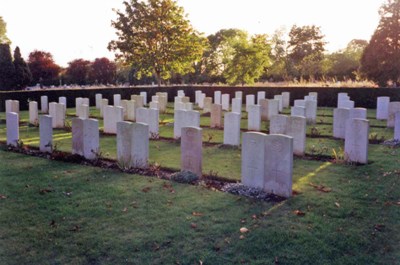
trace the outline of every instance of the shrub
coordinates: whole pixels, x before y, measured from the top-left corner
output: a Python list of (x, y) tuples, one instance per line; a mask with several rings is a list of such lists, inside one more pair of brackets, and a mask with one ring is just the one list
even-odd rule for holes
[(181, 183), (194, 184), (195, 184), (198, 182), (199, 178), (197, 175), (192, 172), (188, 171), (182, 171), (176, 173), (171, 176), (171, 180)]

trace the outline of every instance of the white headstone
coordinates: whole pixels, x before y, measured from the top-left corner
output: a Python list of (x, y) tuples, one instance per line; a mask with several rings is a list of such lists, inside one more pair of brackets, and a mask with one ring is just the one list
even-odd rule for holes
[(100, 109), (101, 107), (102, 98), (102, 94), (97, 93), (96, 95), (95, 93), (95, 103), (96, 109)]
[(282, 95), (283, 108), (288, 108), (290, 105), (290, 92), (282, 92), (281, 96)]
[(280, 115), (275, 115), (271, 117), (270, 121), (269, 134), (285, 134), (287, 130), (288, 120), (289, 122), (289, 118), (288, 116), (279, 114)]
[(178, 90), (177, 92), (177, 96), (180, 97), (184, 97), (185, 95), (184, 91), (182, 90)]
[[(236, 113), (241, 114), (242, 108), (242, 99), (240, 98), (233, 98), (232, 101), (232, 112)], [(228, 111), (229, 109), (229, 101), (228, 103)]]
[(6, 115), (6, 131), (7, 145), (10, 145), (16, 147), (18, 146), (19, 136), (19, 117), (18, 113), (12, 112), (7, 112)]
[(80, 114), (80, 107), (83, 103), (83, 98), (79, 97), (77, 98), (75, 98), (75, 113), (77, 114), (75, 114), (78, 118)]
[(246, 110), (248, 113), (248, 107), (251, 105), (255, 105), (255, 95), (246, 95)]
[(214, 104), (221, 104), (221, 91), (214, 91)]
[(101, 101), (100, 112), (100, 116), (102, 117), (104, 116), (103, 112), (104, 114), (104, 109), (107, 105), (108, 107), (108, 101), (109, 103), (108, 99), (102, 99)]
[(314, 98), (314, 101), (315, 99), (318, 103), (318, 92), (309, 92), (309, 94), (308, 95)]
[(103, 112), (104, 116), (103, 120), (104, 124), (104, 130), (103, 128), (104, 133), (112, 134), (116, 134), (117, 130), (117, 125), (116, 127), (117, 122), (122, 121), (123, 121), (123, 108), (121, 107), (117, 107), (108, 105), (104, 107)]
[(121, 106), (121, 95), (119, 94), (114, 94), (113, 97), (113, 103), (114, 107)]
[(351, 108), (349, 114), (349, 119), (356, 119), (354, 118), (361, 119), (367, 119), (367, 109), (363, 108)]
[(53, 148), (53, 141), (52, 139), (53, 135), (52, 120), (53, 118), (49, 115), (42, 115), (40, 116), (39, 129), (40, 141), (39, 150), (42, 152), (47, 152), (51, 153)]
[(350, 99), (350, 98), (347, 93), (338, 93), (337, 104), (337, 108), (343, 108), (342, 103), (344, 101), (349, 101)]
[(345, 147), (344, 151), (345, 153), (345, 158), (347, 161), (359, 163), (363, 164), (367, 164), (368, 162), (369, 125), (369, 121), (364, 119), (348, 119), (346, 124)]
[(140, 92), (140, 96), (142, 96), (143, 100), (143, 104), (144, 106), (147, 105), (147, 92)]
[(86, 159), (90, 160), (94, 160), (98, 156), (99, 150), (99, 124), (98, 120), (94, 119), (85, 119), (84, 121), (83, 142), (84, 147), (83, 150), (83, 155)]
[(305, 107), (296, 106), (292, 106), (294, 107), (291, 107), (291, 116), (298, 116), (305, 117)]
[(210, 127), (213, 128), (218, 128), (222, 127), (222, 105), (218, 104), (212, 104), (211, 111)]
[(248, 130), (256, 131), (260, 131), (261, 129), (261, 107), (258, 105), (250, 105), (248, 108)]
[(395, 118), (394, 135), (394, 139), (400, 141), (400, 112), (396, 112), (395, 114)]
[(67, 98), (65, 97), (59, 97), (59, 99), (58, 103), (66, 105), (65, 106), (66, 109), (67, 107)]
[(275, 95), (274, 98), (276, 100), (278, 100), (278, 106), (279, 112), (282, 112), (283, 110), (283, 100), (282, 95)]
[(195, 104), (199, 105), (197, 104), (199, 104), (200, 94), (202, 94), (202, 91), (200, 90), (196, 90), (195, 93)]
[(317, 101), (313, 100), (305, 100), (305, 115), (308, 124), (314, 124), (316, 123), (317, 111)]
[(48, 97), (46, 96), (41, 96), (41, 112), (44, 113), (48, 113)]
[(239, 146), (240, 144), (240, 136), (241, 114), (233, 112), (226, 112), (224, 118), (224, 142), (222, 142), (226, 145)]
[(394, 127), (395, 119), (395, 114), (396, 112), (400, 112), (400, 102), (396, 102), (390, 102), (389, 105), (389, 110), (387, 122), (387, 127), (392, 128)]
[(59, 103), (53, 102), (52, 101), (49, 105), (49, 115), (53, 117), (52, 121), (53, 123), (53, 128), (64, 128), (65, 124), (65, 105)]
[(183, 127), (181, 133), (181, 171), (189, 171), (195, 174), (200, 177), (202, 176), (202, 129), (198, 127)]
[(83, 105), (80, 105), (79, 110), (79, 116), (77, 117), (84, 119), (88, 119), (89, 117), (89, 106), (85, 104), (81, 104)]
[(133, 100), (128, 100), (126, 103), (126, 120), (133, 121), (135, 121), (135, 116), (136, 112), (135, 101)]
[(301, 107), (305, 107), (305, 100), (297, 99), (299, 100), (294, 100), (294, 106)]
[(30, 101), (29, 104), (29, 123), (34, 125), (38, 125), (39, 124), (38, 113), (38, 103), (35, 101)]
[(355, 107), (355, 102), (350, 100), (342, 100), (339, 105), (338, 108), (347, 108), (351, 109)]
[(203, 102), (204, 106), (203, 107), (203, 113), (207, 113), (211, 112), (212, 98), (210, 97), (206, 97)]
[(241, 177), (242, 184), (246, 186), (264, 189), (265, 158), (265, 140), (266, 134), (257, 132), (248, 132), (243, 134), (241, 158), (242, 162)]
[(257, 94), (257, 105), (260, 105), (260, 101), (261, 99), (265, 99), (266, 95), (266, 92), (264, 91), (258, 91)]
[(350, 109), (344, 108), (336, 108), (335, 110), (334, 108), (333, 121), (333, 137), (341, 139), (345, 139), (346, 128), (346, 124), (350, 114)]
[[(222, 97), (222, 109), (228, 111), (229, 111), (230, 107), (230, 98), (229, 94), (223, 94)], [(240, 101), (240, 106), (241, 104), (241, 99)]]
[(159, 111), (158, 109), (148, 108), (138, 108), (136, 112), (136, 120), (139, 124), (140, 123), (148, 124), (149, 128), (149, 137), (153, 139), (154, 138), (155, 139), (159, 137)]
[(381, 120), (387, 120), (389, 115), (389, 108), (390, 98), (388, 97), (378, 97), (377, 100), (377, 106), (376, 115), (376, 119)]
[(13, 112), (19, 114), (19, 109), (20, 109), (19, 105), (19, 101), (17, 100), (6, 100), (6, 113), (9, 112)]
[(235, 91), (235, 98), (238, 98), (243, 99), (243, 92), (241, 91)]
[(264, 186), (264, 190), (269, 193), (284, 197), (290, 197), (292, 194), (293, 163), (293, 138), (289, 136), (281, 135), (267, 135), (265, 138), (265, 163)]
[(285, 135), (291, 136), (293, 139), (293, 152), (294, 154), (299, 156), (303, 156), (305, 152), (306, 142), (306, 121), (305, 117), (297, 116), (292, 116), (288, 118), (288, 120), (287, 129)]

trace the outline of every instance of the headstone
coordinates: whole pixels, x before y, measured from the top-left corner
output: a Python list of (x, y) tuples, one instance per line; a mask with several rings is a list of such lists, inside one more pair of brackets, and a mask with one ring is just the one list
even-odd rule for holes
[(64, 128), (65, 124), (65, 108), (63, 104), (60, 104), (55, 102), (51, 102), (49, 105), (49, 115), (53, 117), (52, 121), (53, 123), (53, 128)]
[(292, 106), (294, 107), (291, 107), (291, 116), (298, 116), (305, 117), (305, 107), (296, 106)]
[(67, 106), (67, 98), (65, 97), (59, 97), (59, 99), (58, 103), (63, 104), (64, 104), (66, 110)]
[(350, 98), (347, 93), (338, 93), (337, 104), (337, 108), (343, 108), (342, 103), (344, 101), (349, 101), (350, 99)]
[(127, 120), (127, 108), (128, 100), (121, 100), (120, 103), (120, 105), (123, 109), (124, 120)]
[(239, 98), (243, 100), (243, 92), (241, 91), (235, 91), (235, 98)]
[(293, 138), (293, 152), (294, 154), (299, 156), (303, 156), (305, 152), (306, 142), (306, 121), (305, 117), (297, 116), (292, 116), (288, 118), (288, 120), (287, 129), (285, 135), (287, 135)]
[(274, 98), (274, 100), (278, 100), (278, 106), (279, 112), (282, 112), (283, 110), (283, 100), (282, 95), (275, 95)]
[(199, 96), (199, 102), (198, 104), (199, 108), (203, 109), (204, 107), (204, 100), (206, 96), (205, 93), (201, 93)]
[(81, 104), (83, 105), (80, 105), (79, 116), (77, 117), (84, 119), (88, 119), (89, 117), (89, 106), (85, 104)]
[(204, 104), (203, 113), (207, 113), (211, 112), (212, 98), (210, 97), (206, 97), (204, 100)]
[[(230, 107), (230, 98), (229, 94), (223, 94), (222, 97), (222, 109), (226, 111), (229, 111)], [(240, 101), (240, 106), (241, 104), (241, 99)]]
[(183, 103), (184, 105), (184, 109), (188, 111), (192, 111), (193, 109), (193, 103), (189, 103), (191, 102), (187, 103)]
[(132, 122), (121, 121), (117, 123), (117, 133), (116, 137), (117, 145), (117, 160), (120, 167), (124, 169), (127, 169), (132, 167), (131, 162), (131, 153), (133, 137), (132, 136)]
[(335, 110), (334, 108), (333, 119), (333, 137), (341, 139), (345, 139), (346, 128), (346, 124), (350, 114), (350, 109), (344, 108), (336, 108)]
[(354, 118), (361, 119), (367, 119), (367, 109), (363, 108), (351, 108), (349, 114), (349, 119), (356, 119)]
[(388, 97), (378, 97), (377, 100), (377, 106), (376, 115), (376, 119), (381, 120), (387, 120), (389, 115), (389, 108), (390, 98)]
[(20, 109), (19, 105), (19, 101), (17, 100), (6, 100), (6, 113), (11, 112), (13, 112), (19, 114), (19, 109)]
[(39, 124), (38, 113), (38, 103), (35, 101), (30, 101), (29, 104), (29, 123), (34, 125), (38, 125)]
[(158, 109), (148, 108), (138, 108), (136, 111), (136, 121), (139, 123), (143, 123), (148, 125), (149, 127), (149, 137), (153, 139), (157, 139), (159, 136), (159, 113)]
[(309, 94), (308, 95), (314, 98), (314, 101), (315, 99), (318, 103), (318, 92), (309, 92)]
[(202, 176), (202, 129), (198, 127), (183, 127), (181, 133), (181, 171), (189, 171), (195, 174), (200, 177)]
[(114, 107), (121, 106), (121, 95), (119, 94), (114, 94), (113, 97), (113, 103)]
[(305, 100), (305, 116), (307, 120), (307, 124), (314, 124), (316, 123), (317, 111), (317, 101), (313, 100)]
[(195, 104), (197, 104), (198, 106), (199, 102), (200, 96), (202, 93), (202, 91), (200, 90), (196, 90), (195, 93)]
[(257, 105), (260, 105), (260, 101), (261, 99), (265, 99), (266, 95), (266, 92), (264, 91), (258, 91), (257, 94)]
[(292, 194), (293, 163), (293, 138), (289, 136), (281, 135), (267, 135), (265, 138), (265, 163), (264, 186), (264, 190), (269, 193), (284, 197), (290, 197)]
[[(241, 114), (242, 108), (242, 99), (238, 98), (233, 98), (232, 101), (232, 112), (236, 113)], [(228, 103), (228, 108), (229, 106), (229, 101)], [(228, 109), (229, 111), (229, 108)]]
[(53, 150), (53, 141), (52, 139), (53, 135), (52, 120), (53, 118), (49, 115), (42, 115), (40, 116), (39, 129), (40, 141), (39, 150), (42, 152), (46, 152), (51, 153)]
[(266, 152), (265, 144), (266, 134), (257, 132), (248, 132), (243, 134), (241, 157), (242, 162), (241, 177), (242, 184), (246, 186), (258, 188), (264, 189), (265, 159), (265, 150)]
[(248, 130), (256, 131), (260, 131), (261, 129), (261, 107), (258, 105), (250, 105), (248, 108)]
[(394, 133), (394, 139), (400, 141), (400, 112), (396, 112), (395, 114), (395, 118)]
[(19, 117), (18, 113), (12, 112), (7, 112), (6, 115), (6, 131), (7, 145), (10, 145), (16, 147), (18, 146), (19, 136)]
[(139, 108), (145, 107), (144, 106), (144, 104), (143, 97), (139, 95), (131, 95), (131, 100), (134, 100), (135, 101), (135, 105), (136, 109)]
[(48, 97), (46, 96), (41, 96), (41, 112), (44, 113), (48, 113)]
[(177, 92), (177, 96), (180, 97), (184, 97), (185, 95), (184, 91), (182, 90), (178, 90)]
[(82, 98), (82, 104), (84, 104), (90, 106), (90, 102), (89, 98)]
[(255, 95), (246, 95), (246, 110), (248, 113), (248, 107), (251, 105), (255, 105)]
[(261, 118), (263, 121), (267, 121), (269, 120), (274, 116), (279, 114), (279, 100), (265, 99), (260, 101), (261, 105)]
[(143, 104), (144, 106), (147, 105), (147, 92), (143, 92), (142, 90), (139, 95), (141, 96), (143, 100)]
[(126, 120), (133, 121), (135, 121), (135, 116), (136, 112), (135, 101), (133, 100), (128, 100), (126, 104)]
[(100, 112), (100, 116), (103, 117), (104, 115), (104, 109), (107, 105), (108, 107), (108, 101), (109, 103), (108, 99), (102, 99), (101, 102)]
[(104, 133), (112, 134), (116, 134), (117, 130), (117, 122), (122, 121), (123, 121), (123, 109), (122, 107), (108, 106), (105, 106), (103, 111), (104, 116), (103, 120), (104, 124), (104, 130), (103, 128)]
[(368, 162), (369, 125), (369, 121), (364, 119), (348, 119), (346, 124), (345, 147), (344, 149), (346, 161), (354, 162), (363, 164), (367, 164)]
[(282, 98), (283, 108), (288, 108), (290, 105), (290, 92), (282, 92)]
[(152, 102), (150, 102), (149, 108), (155, 109), (159, 110), (160, 109), (159, 106), (159, 102), (157, 101), (154, 102), (153, 100)]
[(159, 96), (155, 95), (156, 96), (152, 96), (152, 100), (150, 101), (154, 102), (158, 102), (159, 100)]
[(75, 98), (75, 114), (78, 118), (80, 114), (80, 107), (83, 103), (83, 98), (79, 97), (77, 98)]
[(400, 102), (396, 102), (396, 101), (394, 102), (390, 102), (389, 105), (389, 109), (387, 123), (387, 127), (389, 128), (393, 128), (394, 126), (395, 118), (395, 114), (396, 112), (400, 112)]
[(190, 98), (186, 96), (182, 97), (181, 98), (182, 102), (185, 103), (189, 103), (190, 102)]
[(175, 101), (174, 106), (174, 111), (181, 110), (185, 110), (185, 104), (187, 103), (178, 102), (180, 101)]
[(221, 91), (214, 91), (214, 104), (221, 104)]
[(241, 114), (233, 112), (226, 112), (224, 118), (224, 139), (223, 141), (224, 145), (240, 146), (240, 132), (241, 118)]
[(84, 157), (89, 160), (93, 160), (97, 157), (99, 149), (99, 125), (98, 120), (93, 119), (89, 119), (74, 118), (72, 121), (72, 153), (80, 155)]
[(289, 122), (289, 118), (288, 116), (279, 114), (280, 115), (275, 115), (271, 117), (270, 121), (269, 134), (285, 134), (287, 130), (288, 120)]
[(338, 107), (339, 108), (346, 108), (351, 109), (355, 107), (355, 102), (350, 100), (342, 100), (344, 101), (340, 101), (340, 103)]
[(305, 107), (305, 100), (297, 99), (299, 100), (294, 100), (294, 106), (301, 107)]
[(72, 154), (77, 154), (81, 156), (83, 156), (84, 150), (84, 120), (80, 118), (73, 118), (72, 121)]
[(96, 109), (100, 109), (101, 108), (102, 98), (102, 94), (97, 93), (96, 95), (95, 93), (95, 103)]
[(211, 122), (210, 127), (213, 128), (218, 128), (222, 127), (222, 105), (218, 104), (212, 104), (211, 111)]

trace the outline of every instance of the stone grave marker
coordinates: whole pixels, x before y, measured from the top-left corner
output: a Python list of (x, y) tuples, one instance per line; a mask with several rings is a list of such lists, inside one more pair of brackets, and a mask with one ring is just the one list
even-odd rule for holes
[(345, 145), (344, 151), (345, 153), (345, 158), (347, 161), (359, 163), (363, 164), (367, 164), (368, 162), (369, 125), (369, 121), (364, 119), (348, 119), (346, 124)]
[(51, 153), (53, 150), (53, 139), (52, 141), (53, 133), (52, 120), (53, 118), (49, 115), (42, 115), (40, 116), (39, 129), (39, 133), (40, 139), (39, 150), (42, 152), (46, 152)]
[(389, 112), (389, 108), (390, 98), (388, 97), (378, 97), (377, 100), (377, 104), (376, 119), (381, 120), (387, 120), (388, 118)]
[(266, 134), (257, 132), (248, 132), (243, 134), (241, 157), (242, 164), (241, 173), (241, 180), (243, 185), (250, 187), (260, 188), (263, 189), (264, 187), (265, 161), (265, 150), (266, 152), (265, 144)]
[(240, 128), (241, 114), (234, 112), (226, 112), (224, 118), (224, 139), (223, 141), (224, 145), (240, 146)]
[(198, 127), (183, 127), (181, 130), (181, 171), (189, 171), (195, 174), (200, 177), (202, 176), (202, 129)]

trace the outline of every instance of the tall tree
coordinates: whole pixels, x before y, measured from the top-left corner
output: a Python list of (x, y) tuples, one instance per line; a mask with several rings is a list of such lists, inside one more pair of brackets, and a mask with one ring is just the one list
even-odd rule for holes
[(54, 61), (51, 53), (42, 51), (35, 50), (29, 54), (28, 63), (29, 68), (32, 74), (32, 84), (51, 85), (57, 85), (59, 81), (58, 79), (58, 75), (62, 69)]
[(315, 26), (316, 25), (299, 27), (294, 25), (289, 33), (288, 51), (289, 67), (291, 73), (296, 76), (305, 77), (311, 77), (319, 74), (322, 72), (321, 65), (324, 55), (323, 53), (325, 49), (324, 47), (326, 43), (319, 27)]
[(123, 59), (128, 65), (131, 64), (136, 69), (138, 77), (154, 75), (158, 81), (159, 86), (161, 84), (161, 80), (170, 78), (172, 73), (184, 74), (194, 71), (193, 67), (193, 63), (200, 60), (203, 52), (204, 40), (192, 27), (189, 21), (185, 17), (183, 8), (177, 5), (177, 2), (172, 0), (150, 0), (144, 1), (134, 0), (130, 0), (130, 2), (124, 1), (125, 8), (125, 12), (117, 11), (118, 19), (112, 22), (113, 27), (117, 30), (118, 39), (110, 42), (108, 46), (109, 49), (117, 52), (117, 59)]
[(227, 68), (224, 73), (225, 76), (228, 83), (232, 85), (241, 84), (254, 84), (255, 80), (261, 76), (270, 64), (270, 54), (271, 48), (266, 35), (254, 35), (249, 42), (237, 43), (234, 48), (235, 49), (233, 58), (228, 64)]
[(87, 60), (81, 59), (76, 59), (68, 63), (68, 66), (65, 74), (66, 82), (70, 84), (84, 85), (88, 84), (91, 62)]
[(381, 86), (386, 86), (388, 81), (396, 82), (400, 82), (400, 4), (400, 0), (387, 0), (387, 2), (382, 5), (379, 12), (381, 18), (378, 26), (365, 49), (361, 59), (361, 71), (365, 73), (368, 78), (376, 82)]
[(286, 66), (287, 58), (287, 42), (284, 37), (286, 34), (284, 28), (280, 28), (274, 32), (271, 38), (271, 61), (272, 63), (270, 67), (268, 67), (267, 76), (271, 78), (275, 81), (281, 81), (287, 79), (287, 70)]
[(116, 64), (108, 59), (104, 57), (102, 58), (96, 58), (94, 62), (91, 64), (91, 68), (89, 74), (90, 79), (92, 83), (101, 84), (115, 84), (116, 78)]
[(10, 45), (8, 44), (0, 44), (0, 90), (10, 90), (15, 88), (15, 68), (13, 63), (11, 54)]
[(32, 79), (32, 75), (30, 70), (27, 64), (23, 58), (22, 58), (19, 47), (17, 46), (14, 51), (14, 57), (15, 77), (15, 85), (17, 89), (22, 89), (24, 88), (31, 83)]
[(7, 36), (6, 34), (7, 32), (6, 28), (6, 24), (2, 17), (0, 15), (0, 44), (11, 44), (11, 42)]

